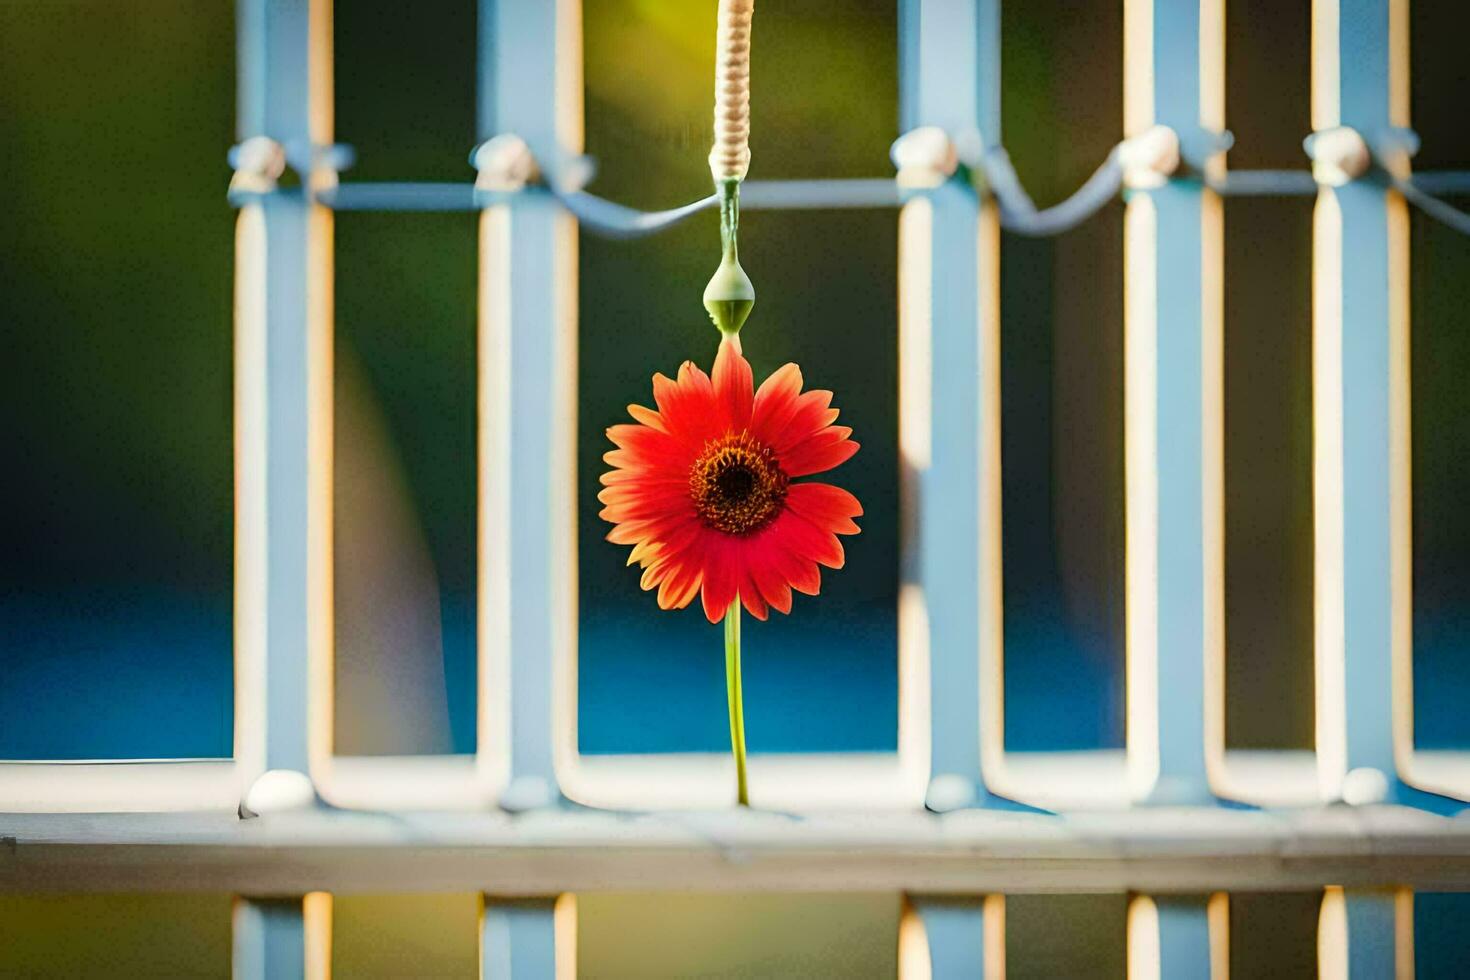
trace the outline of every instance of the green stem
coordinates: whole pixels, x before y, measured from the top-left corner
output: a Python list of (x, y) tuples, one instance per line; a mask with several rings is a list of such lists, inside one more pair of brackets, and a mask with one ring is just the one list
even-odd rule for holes
[(720, 208), (722, 259), (726, 261), (738, 262), (739, 190), (740, 185), (738, 180), (727, 180), (720, 182), (717, 186)]
[(737, 777), (737, 799), (740, 806), (749, 807), (746, 759), (740, 653), (740, 601), (736, 597), (727, 610), (724, 620), (727, 684), (732, 749), (735, 761)]
[(753, 286), (738, 261), (739, 181), (732, 179), (718, 182), (717, 187), (720, 205), (722, 256), (721, 263), (705, 289), (703, 296), (704, 305), (717, 328), (726, 336), (736, 336), (750, 313), (755, 297)]

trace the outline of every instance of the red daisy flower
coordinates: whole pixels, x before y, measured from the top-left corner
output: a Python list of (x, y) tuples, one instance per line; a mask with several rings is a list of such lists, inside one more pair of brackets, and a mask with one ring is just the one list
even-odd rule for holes
[(844, 550), (836, 535), (859, 533), (853, 519), (863, 513), (855, 496), (830, 484), (792, 480), (834, 468), (858, 451), (849, 427), (833, 425), (839, 411), (830, 407), (831, 391), (803, 391), (798, 365), (788, 363), (768, 377), (754, 394), (752, 372), (735, 337), (722, 340), (711, 377), (687, 360), (674, 381), (657, 373), (652, 382), (658, 411), (631, 404), (628, 410), (637, 423), (611, 426), (606, 433), (618, 448), (603, 457), (614, 469), (601, 476), (602, 518), (614, 524), (607, 540), (634, 546), (629, 561), (643, 567), (642, 589), (658, 588), (658, 605), (665, 609), (684, 608), (700, 592), (707, 619), (718, 622), (737, 598), (754, 617), (765, 620), (770, 606), (789, 614), (792, 589), (814, 596), (820, 589), (819, 564), (835, 569), (844, 565)]

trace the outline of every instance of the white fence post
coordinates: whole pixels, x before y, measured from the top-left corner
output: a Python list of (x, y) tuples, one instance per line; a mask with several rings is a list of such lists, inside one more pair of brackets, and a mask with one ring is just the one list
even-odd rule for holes
[[(937, 811), (984, 804), (991, 799), (982, 777), (982, 724), (1000, 725), (999, 654), (1000, 631), (999, 530), (989, 518), (999, 513), (998, 220), (994, 204), (979, 197), (963, 172), (948, 177), (940, 170), (941, 185), (904, 205), (900, 218), (900, 433), (907, 527), (902, 575), (910, 628), (927, 632), (931, 777), (927, 803)], [(939, 127), (957, 147), (969, 151), (999, 140), (999, 0), (906, 0), (901, 9), (902, 128)], [(995, 670), (983, 670), (988, 657)]]
[(1195, 172), (1190, 176), (1153, 171), (1132, 174), (1125, 219), (1125, 420), (1127, 507), (1127, 637), (1128, 749), (1133, 797), (1164, 803), (1210, 802), (1206, 750), (1208, 725), (1210, 668), (1220, 662), (1223, 612), (1220, 463), (1221, 373), (1220, 201), (1198, 178), (1218, 152), (1213, 131), (1221, 125), (1223, 90), (1220, 61), (1213, 53), (1223, 27), (1218, 0), (1129, 0), (1125, 7), (1125, 131), (1132, 138), (1155, 126), (1168, 126), (1178, 138), (1179, 158)]
[(1318, 944), (1319, 976), (1324, 980), (1366, 980), (1370, 978), (1392, 978), (1412, 980), (1414, 973), (1413, 922), (1413, 893), (1407, 889), (1343, 889), (1330, 886), (1324, 893), (1319, 919)]
[[(545, 805), (559, 798), (555, 767), (558, 752), (570, 744), (575, 706), (572, 693), (577, 621), (576, 499), (577, 225), (548, 195), (523, 193), (508, 201), (489, 203), (481, 217), (479, 367), (480, 759), (500, 774), (503, 807), (521, 809)], [(580, 5), (572, 0), (483, 0), (480, 10), (479, 134), (482, 140), (509, 133), (523, 140), (550, 181), (582, 148)], [(482, 186), (498, 177), (481, 170)]]
[(1223, 918), (1217, 918), (1218, 925), (1211, 921), (1210, 907), (1212, 900), (1208, 895), (1136, 895), (1130, 902), (1128, 912), (1128, 978), (1132, 980), (1208, 980), (1213, 976), (1225, 980), (1216, 972), (1219, 965), (1229, 966), (1213, 955), (1212, 942), (1226, 943)]
[(330, 976), (331, 948), (331, 896), (318, 892), (302, 897), (280, 898), (236, 898), (232, 920), (232, 975), (235, 980), (289, 980), (295, 978), (322, 980)]
[(480, 943), (481, 980), (576, 980), (576, 936), (575, 899), (569, 895), (553, 898), (505, 899), (485, 895), (482, 904)]
[[(332, 138), (331, 0), (242, 0), (239, 10), (239, 139), (265, 139), (301, 177), (301, 187), (274, 191), (242, 207), (237, 234), (236, 352), (237, 446), (236, 751), (247, 805), (252, 809), (308, 803), (313, 797), (311, 777), (331, 753), (332, 587), (332, 215), (314, 196), (336, 183), (326, 149)], [(270, 786), (257, 782), (265, 771), (272, 770)]]
[(1408, 408), (1408, 218), (1404, 199), (1367, 173), (1368, 157), (1334, 152), (1333, 146), (1353, 145), (1377, 153), (1392, 150), (1396, 128), (1408, 125), (1407, 19), (1402, 0), (1315, 0), (1313, 10), (1312, 155), (1320, 186), (1314, 219), (1313, 382), (1318, 764), (1323, 794), (1357, 803), (1401, 799), (1411, 793), (1398, 778), (1413, 748), (1409, 720), (1411, 637)]
[(981, 897), (918, 895), (910, 897), (911, 909), (906, 909), (900, 928), (900, 980), (1003, 980), (1005, 973), (1005, 896), (994, 894)]

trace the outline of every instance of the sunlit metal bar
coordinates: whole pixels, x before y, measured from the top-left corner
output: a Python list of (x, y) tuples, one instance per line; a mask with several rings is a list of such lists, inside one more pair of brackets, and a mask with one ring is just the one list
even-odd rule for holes
[[(1470, 799), (1463, 762), (1451, 754), (1417, 757), (1413, 747), (1409, 293), (1409, 213), (1401, 190), (1425, 204), (1416, 192), (1440, 180), (1447, 194), (1470, 186), (1463, 173), (1421, 174), (1394, 190), (1372, 171), (1360, 177), (1325, 174), (1314, 215), (1314, 439), (1318, 661), (1317, 750), (1324, 793), (1358, 803), (1382, 800), (1439, 805), (1407, 784)], [(1313, 128), (1349, 127), (1370, 144), (1410, 125), (1407, 0), (1316, 0), (1313, 10)]]
[(286, 148), (287, 161), (301, 173), (301, 185), (244, 206), (237, 220), (236, 358), (237, 506), (236, 545), (236, 753), (245, 787), (266, 770), (282, 770), (297, 777), (275, 784), (288, 792), (273, 794), (272, 803), (310, 802), (310, 774), (330, 753), (331, 714), (332, 218), (311, 196), (336, 181), (313, 148), (332, 141), (331, 0), (243, 0), (240, 7), (240, 138), (265, 137)]
[(1414, 972), (1413, 893), (1407, 889), (1348, 889), (1329, 887), (1325, 889), (1319, 916), (1318, 939), (1318, 975), (1325, 980), (1362, 980), (1366, 978), (1394, 978), (1412, 980)]
[(240, 141), (262, 136), (288, 147), (287, 157), (303, 176), (301, 188), (248, 196), (237, 217), (235, 275), (235, 764), (205, 760), (0, 764), (0, 810), (174, 810), (237, 807), (247, 788), (268, 768), (299, 776), (277, 800), (310, 799), (309, 771), (330, 751), (330, 619), (331, 337), (331, 215), (310, 198), (335, 180), (311, 147), (330, 142), (332, 130), (330, 68), (330, 0), (241, 0), (237, 7), (237, 134)]
[(1215, 962), (1212, 952), (1212, 931), (1209, 911), (1210, 897), (1203, 895), (1167, 895), (1152, 897), (1140, 894), (1130, 900), (1128, 912), (1128, 980), (1210, 980)]
[(900, 980), (1003, 980), (1005, 973), (1005, 899), (997, 894), (982, 897), (930, 896), (910, 896), (900, 928)]
[(486, 895), (482, 899), (480, 922), (480, 977), (484, 980), (576, 980), (576, 939), (575, 896), (569, 895), (540, 898), (504, 898)]
[(295, 978), (326, 980), (331, 974), (331, 896), (321, 891), (300, 897), (235, 898), (232, 919), (232, 976), (237, 980), (289, 980)]
[[(901, 580), (901, 613), (928, 646), (931, 779), (928, 801), (936, 810), (983, 804), (988, 796), (981, 774), (982, 650), (998, 658), (999, 618), (998, 539), (984, 537), (982, 512), (999, 503), (990, 469), (999, 463), (997, 324), (985, 320), (999, 308), (994, 203), (982, 202), (963, 178), (951, 178), (926, 196), (908, 202), (900, 213), (900, 445), (907, 530)], [(954, 141), (999, 140), (999, 0), (905, 0), (900, 9), (902, 129), (937, 125)], [(989, 700), (999, 710), (999, 690)]]
[(1160, 977), (1210, 980), (1212, 961), (1210, 946), (1211, 937), (1208, 916), (1208, 898), (1204, 896), (1188, 896), (1169, 895), (1154, 897), (1158, 919)]
[[(505, 788), (501, 804), (518, 809), (548, 805), (559, 798), (555, 769), (557, 752), (572, 752), (573, 684), (556, 682), (574, 670), (577, 580), (575, 513), (577, 221), (547, 195), (523, 194), (485, 208), (480, 220), (480, 259), (478, 403), (479, 475), (478, 544), (479, 755), (481, 771)], [(550, 170), (582, 150), (580, 6), (573, 0), (481, 0), (480, 21), (478, 133), (482, 141), (504, 132), (518, 135)]]
[[(1127, 507), (1127, 690), (1129, 781), (1134, 797), (1159, 802), (1209, 801), (1206, 754), (1207, 712), (1220, 713), (1223, 597), (1220, 446), (1221, 406), (1220, 206), (1218, 197), (1196, 180), (1171, 178), (1131, 193), (1125, 215), (1125, 423)], [(1181, 160), (1199, 174), (1212, 167), (1223, 122), (1222, 10), (1216, 0), (1130, 0), (1125, 6), (1125, 129), (1130, 136), (1161, 124), (1178, 133)]]
[[(1402, 797), (1398, 772), (1412, 750), (1408, 719), (1411, 637), (1407, 418), (1408, 398), (1407, 210), (1401, 196), (1366, 176), (1320, 190), (1314, 214), (1313, 381), (1317, 693), (1316, 734), (1320, 779), (1324, 794), (1360, 803)], [(1393, 15), (1403, 0), (1313, 0), (1312, 126), (1318, 132), (1347, 125), (1371, 140), (1389, 127), (1408, 125), (1407, 19)]]

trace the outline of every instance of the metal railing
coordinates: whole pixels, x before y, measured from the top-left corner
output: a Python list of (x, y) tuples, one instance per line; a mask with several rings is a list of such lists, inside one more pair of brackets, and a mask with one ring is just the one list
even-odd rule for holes
[[(1335, 888), (1323, 917), (1324, 968), (1385, 977), (1406, 941), (1404, 888), (1470, 889), (1470, 825), (1404, 807), (1429, 790), (1470, 799), (1467, 756), (1415, 752), (1408, 715), (1407, 201), (1461, 230), (1464, 216), (1432, 195), (1465, 191), (1470, 175), (1407, 173), (1406, 24), (1401, 0), (1317, 0), (1312, 171), (1227, 171), (1221, 0), (1128, 0), (1125, 6), (1127, 138), (1069, 200), (1042, 210), (1026, 194), (1000, 141), (999, 0), (901, 0), (902, 120), (898, 180), (748, 181), (746, 208), (899, 208), (900, 449), (913, 533), (904, 543), (899, 609), (900, 731), (896, 755), (767, 757), (751, 763), (756, 806), (827, 814), (673, 813), (728, 805), (727, 761), (701, 757), (579, 757), (575, 740), (574, 418), (577, 227), (616, 238), (654, 233), (714, 205), (713, 197), (647, 214), (587, 194), (581, 135), (580, 11), (576, 0), (481, 0), (477, 179), (460, 184), (341, 183), (350, 152), (332, 142), (330, 0), (240, 0), (236, 288), (236, 748), (233, 762), (0, 763), (0, 809), (38, 814), (3, 817), (0, 886), (9, 890), (225, 888), (237, 893), (236, 974), (259, 976), (320, 969), (311, 937), (328, 891), (455, 888), (487, 891), (482, 953), (486, 975), (552, 976), (558, 968), (557, 896), (597, 888), (899, 889), (913, 900), (903, 946), (906, 975), (992, 976), (1004, 891), (1129, 889), (1132, 975), (1204, 976), (1223, 937), (1209, 896), (1224, 889)], [(478, 514), (479, 751), (474, 757), (343, 759), (332, 754), (331, 448), (333, 213), (340, 210), (479, 211)], [(1125, 752), (1008, 756), (1002, 741), (999, 348), (999, 230), (1052, 236), (1072, 227), (1125, 194), (1128, 742)], [(1223, 734), (1222, 195), (1316, 195), (1314, 290), (1317, 752), (1226, 753)], [(1271, 812), (1221, 809), (1219, 800), (1340, 806)], [(565, 800), (611, 809), (651, 804), (668, 812), (639, 817), (564, 807)], [(1067, 812), (996, 815), (1014, 800)]]

